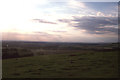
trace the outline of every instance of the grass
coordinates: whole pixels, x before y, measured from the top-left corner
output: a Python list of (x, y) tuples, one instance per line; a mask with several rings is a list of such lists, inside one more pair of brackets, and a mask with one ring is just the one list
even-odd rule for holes
[(117, 52), (91, 52), (93, 51), (89, 52), (89, 51), (85, 53), (75, 52), (77, 53), (63, 54), (56, 54), (44, 55), (28, 57), (21, 58), (7, 59), (3, 60), (3, 78), (117, 78), (118, 76), (118, 65), (117, 60), (118, 62), (118, 56)]

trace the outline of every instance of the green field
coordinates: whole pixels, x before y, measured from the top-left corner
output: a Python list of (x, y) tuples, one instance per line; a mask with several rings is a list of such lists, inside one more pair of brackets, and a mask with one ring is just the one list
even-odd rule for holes
[(63, 54), (50, 54), (35, 56), (25, 57), (21, 58), (5, 59), (3, 61), (3, 78), (117, 78), (118, 76), (118, 52), (116, 51), (108, 51), (106, 52), (92, 51), (87, 50), (83, 52), (78, 52)]

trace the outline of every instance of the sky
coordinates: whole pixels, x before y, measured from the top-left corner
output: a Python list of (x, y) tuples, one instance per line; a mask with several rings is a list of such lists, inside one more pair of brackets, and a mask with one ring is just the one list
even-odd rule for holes
[(118, 19), (117, 21), (118, 15), (118, 3), (116, 2), (84, 2), (77, 0), (65, 0), (60, 1), (56, 0), (1, 0), (0, 3), (0, 11), (1, 9), (0, 17), (0, 21), (2, 21), (2, 23), (0, 23), (0, 32), (2, 32), (2, 40), (6, 40), (23, 41), (35, 41), (54, 42), (87, 42), (91, 43), (102, 42), (117, 42), (118, 40)]

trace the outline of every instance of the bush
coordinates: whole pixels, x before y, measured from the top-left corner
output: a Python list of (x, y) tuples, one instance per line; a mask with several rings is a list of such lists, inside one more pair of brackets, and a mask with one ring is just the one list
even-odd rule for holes
[(24, 49), (10, 48), (3, 48), (2, 51), (2, 59), (14, 58), (25, 57), (29, 56), (33, 56), (33, 54), (30, 50)]

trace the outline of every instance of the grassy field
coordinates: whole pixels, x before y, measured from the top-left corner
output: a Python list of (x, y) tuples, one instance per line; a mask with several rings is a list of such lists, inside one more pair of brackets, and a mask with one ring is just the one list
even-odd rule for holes
[(5, 59), (3, 61), (3, 78), (117, 78), (118, 76), (118, 53), (119, 52), (115, 51), (99, 52), (95, 51), (96, 52), (92, 51), (86, 50), (88, 51), (80, 52), (76, 52), (68, 54), (50, 54), (35, 56), (25, 57), (21, 58)]

